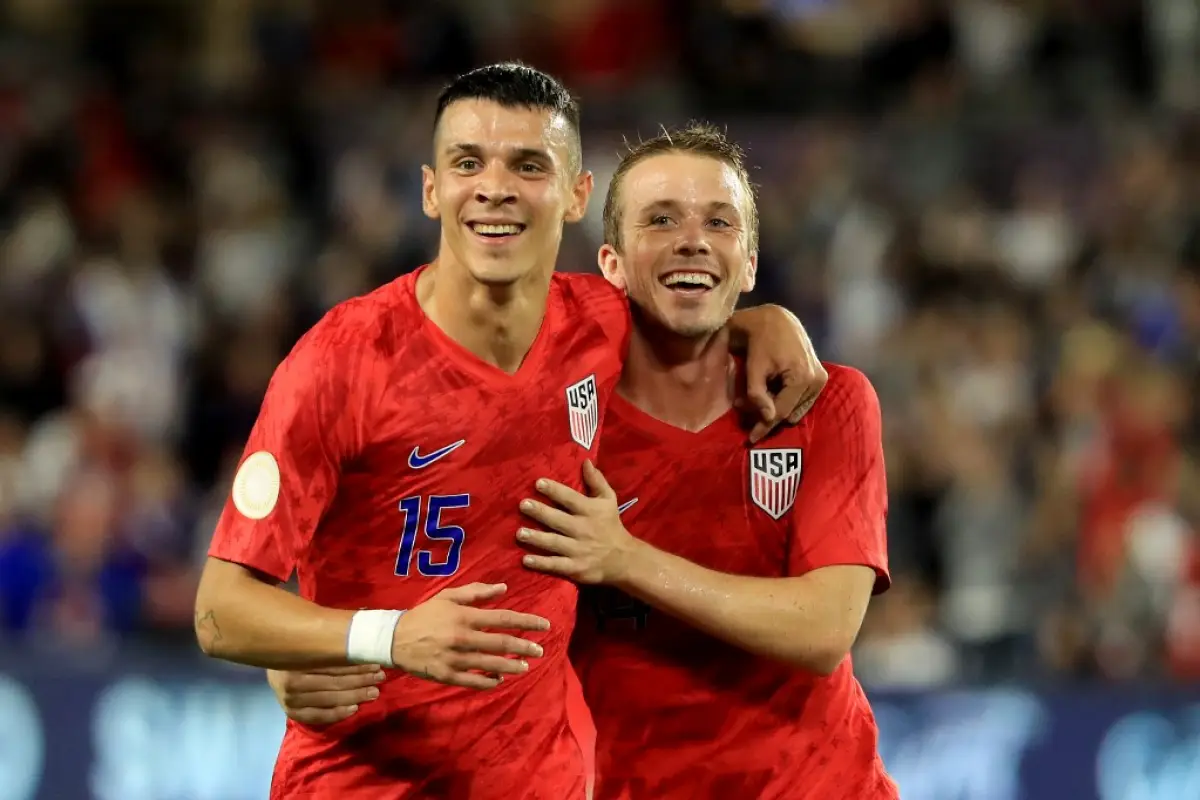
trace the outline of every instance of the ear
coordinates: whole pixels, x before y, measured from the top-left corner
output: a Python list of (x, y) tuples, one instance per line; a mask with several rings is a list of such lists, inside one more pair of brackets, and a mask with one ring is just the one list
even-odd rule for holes
[(754, 252), (749, 255), (745, 267), (743, 278), (743, 283), (741, 291), (744, 293), (754, 290), (756, 280), (758, 259), (758, 253)]
[(434, 168), (428, 165), (422, 165), (422, 206), (424, 214), (429, 218), (435, 220), (440, 219), (440, 215), (435, 188), (436, 176)]
[(606, 279), (614, 286), (622, 291), (627, 291), (627, 282), (623, 267), (622, 259), (613, 246), (606, 243), (600, 247), (597, 258), (599, 268)]
[(575, 180), (572, 192), (572, 199), (564, 218), (566, 223), (577, 223), (585, 216), (590, 198), (594, 187), (594, 177), (591, 171), (583, 171)]

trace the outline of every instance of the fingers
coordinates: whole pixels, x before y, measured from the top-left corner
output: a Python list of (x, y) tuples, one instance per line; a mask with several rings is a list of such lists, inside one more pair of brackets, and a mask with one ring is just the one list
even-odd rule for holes
[(571, 558), (560, 556), (542, 556), (528, 555), (523, 558), (523, 564), (528, 568), (543, 572), (569, 577), (573, 576), (576, 572), (576, 562)]
[(451, 602), (462, 605), (470, 605), (498, 597), (504, 594), (507, 590), (506, 584), (484, 584), (479, 582), (444, 590), (438, 594)]
[(380, 693), (379, 687), (370, 686), (352, 690), (338, 691), (308, 692), (287, 697), (287, 706), (288, 710), (315, 709), (328, 711), (342, 709), (356, 708), (361, 704), (365, 704), (378, 698)]
[(473, 609), (465, 618), (466, 623), (472, 628), (478, 630), (484, 629), (503, 630), (536, 631), (545, 631), (550, 629), (550, 622), (546, 618), (530, 614), (503, 609)]
[(590, 460), (586, 460), (584, 465), (583, 472), (585, 483), (591, 492), (593, 497), (607, 499), (615, 499), (616, 495), (603, 474)]
[(342, 675), (372, 675), (377, 673), (382, 676), (382, 665), (350, 665), (352, 666), (336, 667), (310, 670), (305, 673), (298, 674), (339, 676)]
[(538, 480), (535, 485), (537, 490), (556, 504), (573, 513), (583, 513), (586, 509), (589, 498), (564, 484), (548, 479), (543, 478)]
[(289, 695), (318, 692), (333, 692), (358, 689), (378, 684), (384, 680), (384, 673), (377, 667), (375, 672), (344, 673), (333, 675), (321, 672), (293, 673), (288, 675), (285, 685), (285, 692)]
[(451, 659), (449, 663), (452, 668), (460, 672), (475, 671), (482, 672), (492, 676), (517, 675), (527, 672), (529, 668), (528, 663), (522, 660), (506, 658), (502, 656), (479, 653), (463, 653)]
[(534, 658), (540, 658), (544, 653), (543, 648), (535, 642), (509, 635), (479, 632), (470, 632), (462, 637), (461, 642), (453, 649), (463, 652), (472, 652), (505, 655), (513, 655)]
[(520, 542), (530, 545), (554, 554), (572, 556), (577, 554), (579, 544), (575, 540), (560, 534), (523, 528), (518, 530), (517, 537)]
[(815, 405), (818, 395), (814, 394), (803, 400), (799, 406), (789, 415), (788, 420), (789, 424), (796, 425), (808, 414)]
[(479, 690), (489, 690), (499, 686), (503, 679), (502, 677), (470, 672), (453, 672), (435, 679), (439, 682), (450, 685)]
[(772, 414), (770, 419), (765, 415), (754, 425), (749, 438), (752, 444), (758, 442), (785, 420), (792, 424), (796, 424), (811, 410), (828, 380), (828, 373), (818, 361), (815, 367), (802, 379), (789, 375), (783, 376), (780, 390), (771, 401), (773, 408), (782, 411), (779, 415)]
[(757, 443), (784, 421), (785, 417), (776, 414), (774, 409), (792, 410), (799, 404), (803, 391), (799, 385), (785, 380), (780, 392), (773, 398), (768, 397), (768, 401), (771, 405), (771, 414), (760, 414), (760, 418), (753, 427), (750, 436), (750, 443)]
[(358, 711), (358, 706), (343, 707), (333, 708), (308, 708), (288, 710), (288, 717), (303, 724), (316, 727), (335, 724), (349, 718)]
[(574, 527), (573, 524), (574, 518), (568, 513), (534, 500), (527, 499), (521, 502), (521, 511), (546, 527), (569, 536)]
[(776, 406), (768, 386), (768, 380), (772, 377), (773, 366), (765, 360), (752, 348), (752, 352), (747, 354), (745, 374), (746, 380), (744, 399), (740, 406), (751, 409), (766, 423), (773, 423), (776, 417)]

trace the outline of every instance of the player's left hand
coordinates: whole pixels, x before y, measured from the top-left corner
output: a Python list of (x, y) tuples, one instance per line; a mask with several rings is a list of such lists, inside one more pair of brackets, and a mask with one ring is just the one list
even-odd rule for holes
[(739, 311), (733, 322), (739, 335), (745, 337), (746, 394), (735, 405), (753, 408), (760, 418), (750, 433), (750, 443), (756, 443), (785, 421), (795, 425), (811, 409), (828, 380), (828, 375), (805, 328), (796, 316), (783, 307), (769, 304)]
[(516, 536), (522, 544), (531, 545), (552, 555), (526, 555), (522, 562), (529, 568), (562, 576), (586, 584), (612, 583), (618, 581), (623, 574), (636, 541), (621, 523), (616, 495), (600, 471), (588, 460), (583, 469), (584, 480), (591, 496), (586, 496), (562, 484), (546, 479), (537, 481), (536, 488), (558, 508), (530, 498), (520, 502), (521, 511), (551, 530), (546, 532), (522, 527)]

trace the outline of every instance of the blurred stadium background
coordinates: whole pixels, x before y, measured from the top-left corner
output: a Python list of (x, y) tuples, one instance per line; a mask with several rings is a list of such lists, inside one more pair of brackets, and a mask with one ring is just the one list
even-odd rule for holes
[[(1186, 800), (1200, 796), (1200, 469), (1195, 402), (1200, 336), (1200, 7), (1195, 0), (450, 0), (427, 4), (378, 0), (1, 0), (0, 5), (0, 800), (255, 800), (262, 798), (283, 719), (257, 673), (203, 662), (189, 632), (194, 583), (230, 474), (274, 364), (328, 307), (420, 265), (432, 252), (437, 230), (419, 214), (419, 166), (428, 156), (432, 100), (447, 75), (490, 61), (519, 57), (562, 76), (584, 101), (586, 159), (602, 196), (624, 138), (699, 116), (723, 125), (748, 148), (761, 188), (763, 278), (753, 300), (781, 302), (802, 315), (823, 355), (867, 370), (884, 401), (895, 589), (874, 603), (857, 650), (857, 671), (875, 699), (886, 759), (910, 800)], [(600, 237), (599, 201), (568, 235), (561, 268), (591, 270)]]

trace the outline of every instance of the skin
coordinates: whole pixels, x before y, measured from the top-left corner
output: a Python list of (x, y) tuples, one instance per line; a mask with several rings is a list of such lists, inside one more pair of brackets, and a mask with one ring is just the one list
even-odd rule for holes
[[(438, 258), (418, 279), (417, 298), (430, 319), (451, 337), (484, 360), (508, 372), (515, 372), (535, 339), (545, 313), (547, 296), (565, 224), (579, 221), (586, 212), (593, 185), (592, 173), (577, 170), (570, 128), (563, 117), (544, 110), (505, 107), (486, 100), (464, 100), (451, 104), (444, 113), (434, 137), (435, 163), (422, 167), (422, 196), (424, 213), (441, 224)], [(525, 227), (520, 234), (500, 242), (483, 238), (472, 230), (472, 222), (516, 223)]]

